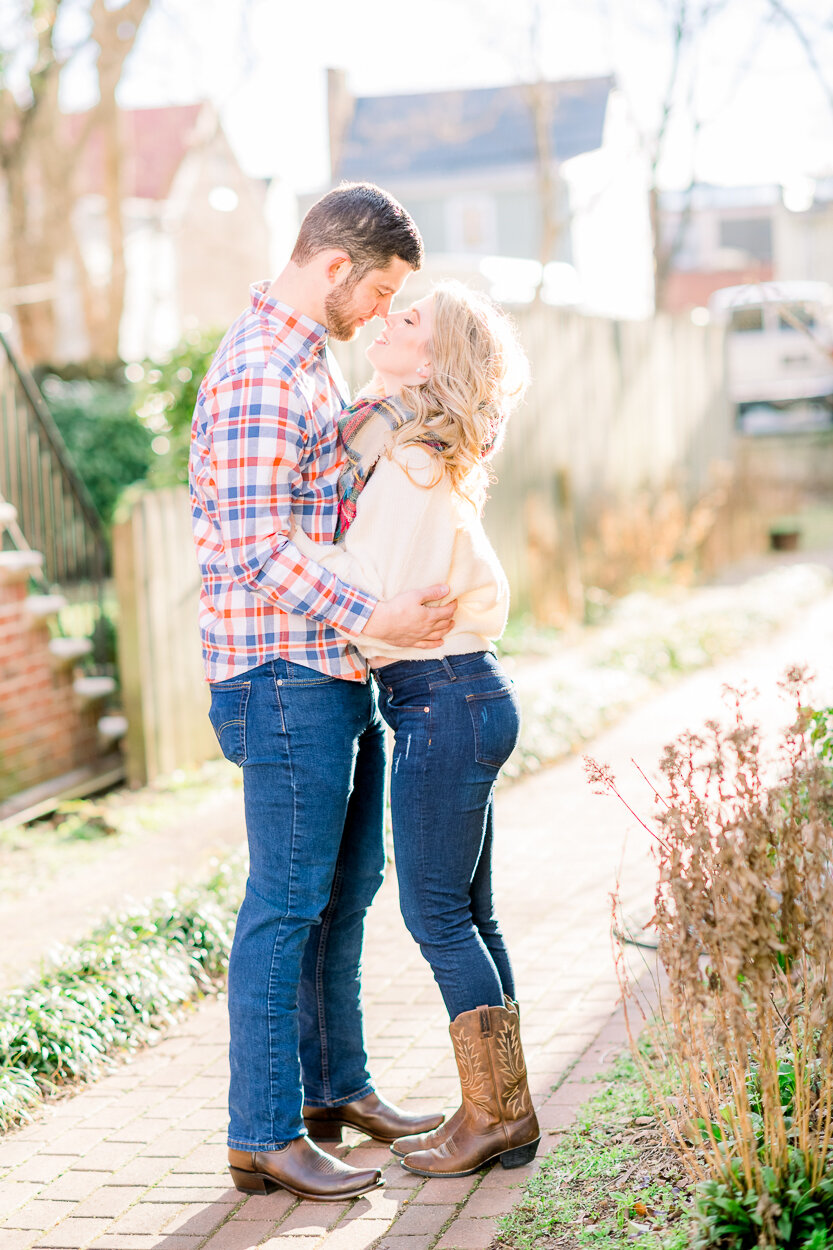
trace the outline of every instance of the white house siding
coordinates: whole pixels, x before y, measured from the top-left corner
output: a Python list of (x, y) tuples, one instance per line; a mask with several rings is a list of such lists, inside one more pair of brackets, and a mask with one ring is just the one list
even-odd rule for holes
[(651, 238), (648, 196), (648, 165), (619, 93), (611, 93), (602, 148), (565, 161), (560, 171), (569, 189), (572, 261), (577, 274), (582, 309), (595, 315), (630, 319), (650, 316), (654, 312)]
[(774, 211), (774, 269), (775, 277), (783, 280), (794, 279), (818, 280), (833, 283), (833, 203), (825, 202), (805, 212), (792, 212), (781, 205)]
[[(270, 275), (270, 242), (265, 210), (266, 187), (243, 174), (221, 130), (216, 130), (206, 141), (190, 148), (176, 174), (166, 206), (164, 227), (174, 240), (176, 259), (176, 298), (181, 327), (197, 324), (207, 328), (226, 328), (246, 306), (250, 282)], [(225, 212), (213, 206), (210, 196), (217, 188), (233, 193), (237, 203)]]

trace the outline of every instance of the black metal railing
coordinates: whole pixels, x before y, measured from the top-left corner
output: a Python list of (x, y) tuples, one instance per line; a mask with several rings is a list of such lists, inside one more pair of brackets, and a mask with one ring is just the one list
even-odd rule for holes
[(89, 587), (93, 598), (100, 598), (101, 589), (109, 571), (110, 554), (107, 537), (100, 517), (85, 486), (73, 464), (61, 436), (33, 378), (19, 362), (5, 337), (0, 333), (0, 496), (16, 507), (20, 531), (29, 547), (44, 554), (44, 572), (49, 582), (71, 592), (72, 588)]

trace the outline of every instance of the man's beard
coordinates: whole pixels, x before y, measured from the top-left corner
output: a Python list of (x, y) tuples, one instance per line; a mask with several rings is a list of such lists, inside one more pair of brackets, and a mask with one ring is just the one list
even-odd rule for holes
[(337, 341), (350, 341), (354, 336), (359, 318), (353, 305), (352, 296), (353, 286), (345, 283), (333, 290), (325, 299), (325, 311), (326, 323), (329, 335)]

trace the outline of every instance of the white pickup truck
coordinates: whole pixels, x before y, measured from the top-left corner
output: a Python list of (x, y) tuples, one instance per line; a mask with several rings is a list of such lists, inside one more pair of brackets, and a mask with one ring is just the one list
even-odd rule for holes
[(820, 281), (773, 281), (718, 289), (709, 300), (709, 320), (726, 327), (727, 371), (730, 398), (737, 406), (739, 427), (746, 433), (761, 433), (824, 427), (833, 424), (833, 287)]

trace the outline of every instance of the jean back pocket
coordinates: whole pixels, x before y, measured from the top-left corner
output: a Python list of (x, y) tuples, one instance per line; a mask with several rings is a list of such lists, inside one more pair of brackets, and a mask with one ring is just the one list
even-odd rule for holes
[(210, 686), (211, 694), (209, 718), (224, 756), (238, 766), (243, 764), (247, 757), (246, 732), (246, 713), (251, 687), (251, 681), (228, 683), (220, 683)]
[(517, 698), (512, 688), (504, 688), (467, 694), (466, 701), (473, 724), (475, 747), (475, 757), (478, 763), (498, 769), (505, 763), (517, 744), (520, 726)]

